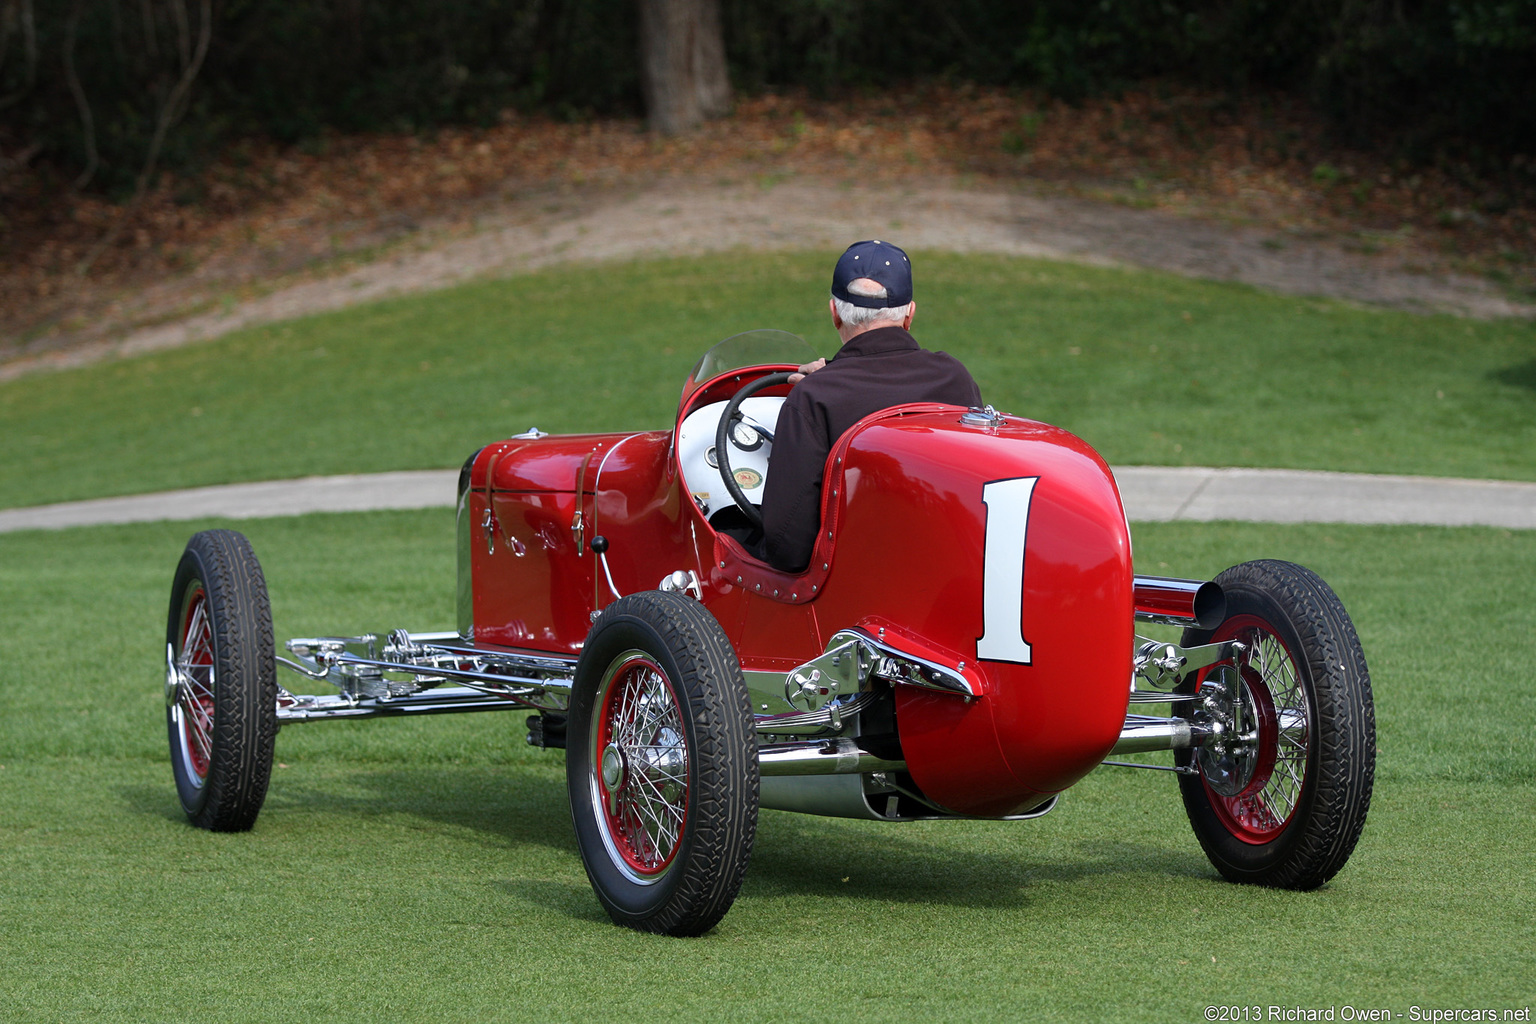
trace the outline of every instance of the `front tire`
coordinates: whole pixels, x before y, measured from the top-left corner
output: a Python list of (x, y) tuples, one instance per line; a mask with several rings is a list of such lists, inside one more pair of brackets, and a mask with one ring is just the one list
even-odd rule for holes
[(250, 830), (262, 806), (271, 773), (277, 727), (274, 643), (270, 609), (263, 573), (247, 538), (233, 530), (202, 531), (191, 538), (178, 565), (171, 592), (167, 629), (166, 717), (173, 773), (180, 803), (192, 824), (214, 831)]
[(1372, 794), (1375, 753), (1374, 708), (1365, 657), (1352, 623), (1341, 602), (1322, 579), (1304, 567), (1287, 562), (1264, 560), (1239, 564), (1216, 577), (1227, 598), (1227, 618), (1214, 630), (1185, 630), (1185, 647), (1237, 639), (1245, 645), (1245, 653), (1202, 674), (1192, 717), (1221, 725), (1225, 735), (1199, 748), (1178, 753), (1177, 764), (1196, 767), (1197, 774), (1180, 775), (1181, 794), (1196, 836), (1213, 865), (1230, 881), (1304, 890), (1323, 885), (1347, 862), (1362, 832)]
[(727, 913), (742, 883), (755, 837), (759, 792), (756, 738), (745, 684), (733, 649), (716, 621), (701, 605), (680, 595), (655, 591), (630, 595), (608, 606), (593, 625), (577, 667), (567, 729), (567, 783), (578, 846), (593, 890), (616, 923), (640, 930), (678, 936), (700, 935), (712, 927)]

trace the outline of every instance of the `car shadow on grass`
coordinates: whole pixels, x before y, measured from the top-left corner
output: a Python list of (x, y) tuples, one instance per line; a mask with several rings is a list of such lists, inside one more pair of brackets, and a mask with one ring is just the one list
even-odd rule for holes
[(1041, 893), (1093, 879), (1163, 876), (1202, 878), (1210, 874), (1205, 858), (1173, 844), (1164, 847), (1120, 841), (1108, 843), (1086, 840), (1064, 844), (1058, 839), (1034, 848), (1025, 832), (1029, 823), (937, 822), (918, 826), (772, 814), (761, 824), (744, 895), (763, 897), (790, 895), (956, 905), (964, 907), (1024, 907)]
[(1487, 376), (1500, 383), (1536, 392), (1536, 358), (1526, 362), (1490, 372)]
[[(256, 828), (273, 819), (300, 814), (312, 817), (334, 816), (338, 830), (346, 829), (348, 820), (404, 815), (480, 837), (493, 846), (511, 846), (533, 843), (563, 852), (576, 853), (563, 780), (540, 769), (462, 766), (426, 766), (418, 768), (299, 771), (275, 770)], [(186, 821), (173, 788), (168, 779), (165, 785), (134, 784), (116, 788), (130, 814), (182, 823)]]
[(138, 784), (123, 784), (115, 787), (115, 791), (123, 802), (128, 812), (133, 815), (179, 824), (187, 825), (187, 818), (179, 805), (174, 785), (167, 770), (165, 783), (160, 785)]
[(268, 806), (274, 809), (300, 809), (343, 816), (402, 814), (474, 834), (494, 846), (512, 846), (532, 843), (575, 854), (563, 776), (538, 768), (474, 765), (362, 770), (320, 782), (269, 791)]
[[(942, 904), (968, 908), (1023, 908), (1088, 880), (1111, 885), (1116, 878), (1133, 885), (1148, 877), (1207, 879), (1213, 875), (1203, 855), (1172, 840), (1166, 845), (1029, 835), (1032, 824), (969, 821), (889, 824), (766, 811), (761, 818), (742, 899), (804, 898)], [(516, 849), (534, 844), (571, 859), (575, 879), (582, 877), (562, 773), (547, 766), (440, 766), (342, 771), (275, 773), (262, 819), (296, 815), (333, 819), (339, 833), (356, 819), (404, 816), (477, 838), (509, 858), (502, 865), (509, 875), (491, 884), (507, 894), (581, 921), (607, 920), (584, 882), (517, 876)], [(135, 785), (118, 790), (132, 812), (163, 820), (185, 822), (170, 787)]]

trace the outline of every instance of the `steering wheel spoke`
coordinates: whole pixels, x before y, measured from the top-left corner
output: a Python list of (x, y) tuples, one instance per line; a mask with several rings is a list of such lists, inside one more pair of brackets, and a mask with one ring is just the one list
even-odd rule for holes
[(735, 440), (736, 423), (740, 423), (772, 444), (774, 435), (741, 412), (741, 407), (747, 398), (767, 388), (788, 383), (791, 372), (777, 372), (761, 377), (738, 390), (723, 410), (716, 429), (715, 450), (718, 469), (727, 492), (751, 524), (761, 529), (763, 525), (761, 512), (746, 496), (744, 490), (736, 480), (732, 466), (730, 452)]

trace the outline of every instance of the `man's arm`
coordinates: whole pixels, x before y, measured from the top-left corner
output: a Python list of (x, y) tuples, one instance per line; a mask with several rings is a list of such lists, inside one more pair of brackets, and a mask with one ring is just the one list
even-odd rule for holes
[(792, 572), (804, 571), (809, 562), (820, 527), (820, 511), (823, 467), (830, 449), (821, 430), (808, 420), (792, 393), (781, 409), (775, 433), (774, 448), (761, 507), (764, 523), (766, 560), (777, 569)]

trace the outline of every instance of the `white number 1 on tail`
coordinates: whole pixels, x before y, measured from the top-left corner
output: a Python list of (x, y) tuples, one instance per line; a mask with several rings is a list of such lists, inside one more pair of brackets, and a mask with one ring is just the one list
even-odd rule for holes
[(1031, 664), (1031, 647), (1024, 637), (1022, 627), (1022, 590), (1027, 529), (1032, 493), (1039, 477), (1023, 477), (984, 483), (982, 499), (987, 508), (983, 573), (983, 635), (977, 641), (977, 659)]

